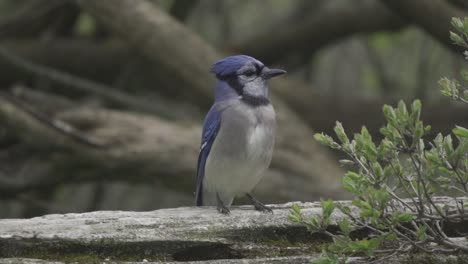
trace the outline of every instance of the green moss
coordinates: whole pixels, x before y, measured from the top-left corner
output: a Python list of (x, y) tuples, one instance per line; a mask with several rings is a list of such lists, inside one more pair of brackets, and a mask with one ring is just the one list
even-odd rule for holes
[(219, 238), (222, 237), (234, 242), (238, 242), (242, 244), (251, 243), (251, 247), (237, 249), (241, 255), (245, 258), (272, 257), (279, 257), (299, 255), (313, 255), (321, 252), (323, 246), (327, 245), (332, 241), (327, 237), (320, 234), (312, 234), (302, 227), (299, 226), (295, 227), (282, 228), (274, 227), (267, 227), (249, 228), (237, 230), (225, 230), (211, 229), (199, 239)]
[(37, 241), (37, 239), (31, 239), (27, 241), (18, 241), (0, 240), (0, 258), (33, 258), (37, 259), (61, 261), (67, 262), (90, 263), (97, 263), (109, 259), (115, 261), (140, 261), (144, 259), (151, 260), (164, 260), (171, 257), (169, 253), (177, 248), (174, 244), (168, 243), (162, 246), (162, 242), (147, 242), (117, 243), (112, 239), (103, 239), (98, 242), (92, 243), (80, 242), (54, 241)]

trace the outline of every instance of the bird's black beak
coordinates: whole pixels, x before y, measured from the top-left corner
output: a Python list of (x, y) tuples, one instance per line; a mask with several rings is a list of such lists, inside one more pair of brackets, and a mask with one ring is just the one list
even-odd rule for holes
[(281, 69), (271, 69), (267, 67), (263, 67), (265, 68), (262, 71), (262, 75), (263, 75), (265, 79), (269, 79), (286, 73), (286, 71)]

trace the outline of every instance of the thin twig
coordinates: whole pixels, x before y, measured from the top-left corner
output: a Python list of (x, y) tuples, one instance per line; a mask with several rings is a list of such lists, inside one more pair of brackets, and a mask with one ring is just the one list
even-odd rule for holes
[(46, 116), (20, 101), (19, 99), (11, 95), (1, 92), (0, 96), (20, 109), (29, 115), (36, 120), (60, 133), (73, 139), (78, 142), (91, 147), (100, 148), (105, 147), (104, 145), (88, 137), (78, 130), (69, 124), (57, 119), (52, 119)]
[(67, 86), (82, 91), (88, 92), (105, 99), (115, 104), (139, 111), (150, 113), (160, 113), (161, 109), (147, 101), (138, 99), (121, 92), (111, 87), (101, 84), (93, 82), (89, 80), (80, 78), (64, 72), (44, 66), (33, 63), (15, 54), (9, 50), (1, 46), (0, 47), (0, 57), (17, 68), (35, 75)]

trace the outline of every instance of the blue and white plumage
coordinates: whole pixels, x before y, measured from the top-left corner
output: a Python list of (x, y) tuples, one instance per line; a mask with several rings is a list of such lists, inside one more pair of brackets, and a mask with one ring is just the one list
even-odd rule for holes
[(269, 166), (273, 151), (276, 125), (275, 112), (268, 98), (268, 91), (267, 80), (275, 76), (282, 74), (286, 71), (266, 67), (259, 61), (251, 57), (243, 55), (237, 55), (224, 58), (214, 64), (211, 71), (215, 74), (218, 80), (215, 92), (215, 101), (205, 119), (202, 136), (202, 140), (198, 163), (196, 179), (196, 205), (216, 205), (221, 213), (229, 213), (227, 206), (231, 205), (234, 198), (239, 195), (246, 195), (252, 200), (256, 209), (264, 211), (269, 209), (254, 198), (249, 194), (260, 180), (263, 173)]

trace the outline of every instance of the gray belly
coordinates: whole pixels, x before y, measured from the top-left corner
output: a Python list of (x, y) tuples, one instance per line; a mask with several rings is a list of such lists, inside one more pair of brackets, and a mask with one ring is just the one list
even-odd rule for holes
[(206, 196), (218, 192), (222, 198), (224, 202), (229, 204), (236, 195), (243, 194), (251, 191), (260, 180), (264, 172), (269, 166), (272, 156), (274, 144), (276, 126), (274, 109), (271, 105), (256, 107), (251, 107), (240, 102), (224, 110), (221, 122), (221, 127), (214, 142), (205, 166), (205, 174), (203, 182), (204, 191), (208, 192)]

